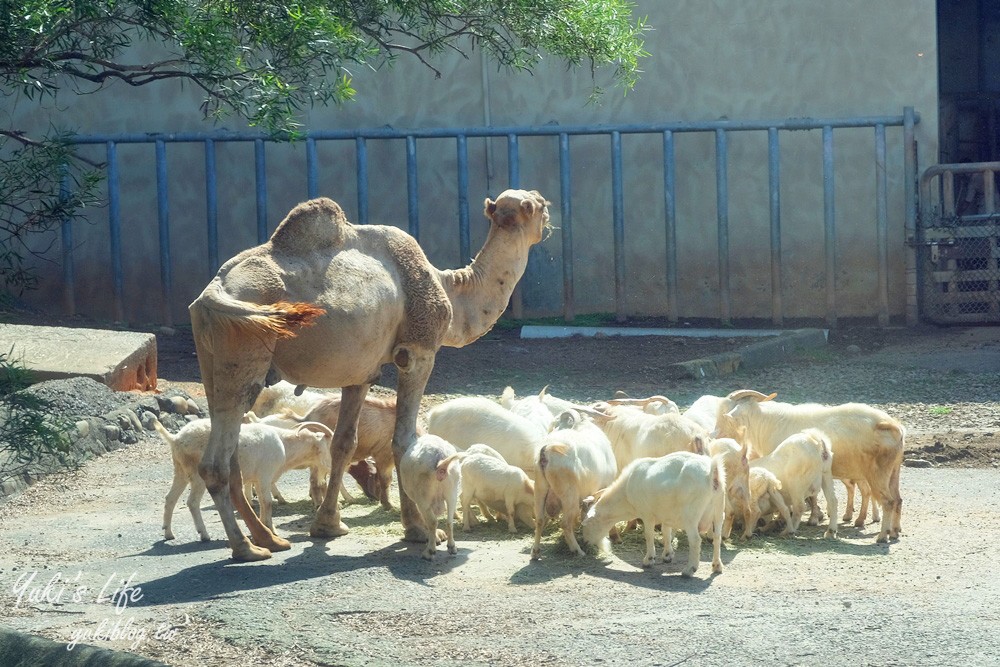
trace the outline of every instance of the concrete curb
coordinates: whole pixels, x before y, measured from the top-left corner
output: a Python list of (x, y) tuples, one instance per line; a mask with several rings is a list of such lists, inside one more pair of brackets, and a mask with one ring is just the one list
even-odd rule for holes
[(30, 634), (18, 632), (0, 627), (0, 665), (7, 667), (167, 667), (165, 663), (151, 660), (131, 653), (116, 651), (78, 643), (71, 651), (67, 649), (67, 644)]
[(666, 376), (670, 379), (699, 379), (719, 377), (732, 374), (742, 368), (757, 368), (773, 364), (787, 359), (801, 350), (822, 347), (827, 344), (828, 329), (799, 329), (784, 333), (772, 339), (750, 344), (734, 352), (723, 353), (709, 357), (671, 364), (668, 368)]

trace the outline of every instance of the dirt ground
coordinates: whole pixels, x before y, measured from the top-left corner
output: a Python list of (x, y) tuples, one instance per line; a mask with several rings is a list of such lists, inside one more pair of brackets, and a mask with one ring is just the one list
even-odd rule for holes
[[(569, 555), (555, 526), (546, 531), (541, 562), (529, 561), (531, 534), (508, 535), (504, 526), (481, 524), (468, 534), (457, 528), (458, 556), (449, 557), (441, 548), (433, 564), (420, 560), (417, 547), (402, 542), (398, 514), (367, 503), (344, 507), (351, 534), (328, 542), (307, 537), (313, 511), (300, 472), (281, 480), (289, 504), (276, 508), (275, 525), (294, 546), (259, 564), (230, 563), (217, 516), (206, 497), (204, 514), (213, 542), (200, 543), (183, 503), (172, 514), (176, 540), (162, 541), (162, 503), (172, 475), (168, 449), (153, 436), (90, 462), (77, 472), (46, 479), (0, 506), (0, 617), (7, 626), (57, 639), (127, 650), (176, 665), (682, 665), (785, 664), (864, 665), (994, 665), (1000, 579), (993, 546), (1000, 537), (993, 510), (1000, 498), (1000, 330), (848, 328), (831, 333), (831, 344), (772, 367), (709, 380), (663, 380), (664, 365), (739, 347), (741, 339), (609, 339), (520, 340), (515, 330), (499, 329), (467, 348), (441, 351), (424, 407), (458, 394), (498, 395), (507, 383), (524, 395), (549, 384), (554, 394), (575, 400), (604, 399), (619, 388), (636, 395), (665, 393), (684, 407), (704, 392), (718, 394), (745, 387), (777, 392), (784, 401), (871, 402), (901, 419), (908, 427), (908, 457), (928, 467), (906, 467), (902, 473), (903, 535), (895, 544), (875, 545), (876, 525), (841, 524), (837, 541), (822, 539), (822, 528), (803, 528), (797, 537), (727, 541), (723, 546), (724, 574), (710, 575), (710, 547), (703, 544), (700, 570), (690, 580), (678, 576), (687, 562), (685, 537), (678, 537), (676, 562), (642, 569), (642, 533), (632, 533), (606, 557)], [(158, 334), (160, 389), (183, 388), (199, 396), (197, 366), (187, 330)]]

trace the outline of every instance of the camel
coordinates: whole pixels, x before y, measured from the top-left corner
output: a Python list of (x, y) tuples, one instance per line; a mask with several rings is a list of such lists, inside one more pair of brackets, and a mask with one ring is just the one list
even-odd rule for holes
[[(212, 425), (210, 440), (198, 469), (222, 519), (234, 560), (259, 561), (291, 546), (261, 523), (246, 500), (236, 451), (241, 420), (264, 385), (283, 379), (299, 386), (342, 389), (342, 402), (331, 450), (331, 481), (309, 531), (312, 537), (331, 538), (349, 533), (341, 519), (338, 498), (342, 477), (356, 447), (359, 414), (370, 385), (378, 379), (382, 365), (392, 362), (398, 369), (397, 410), (392, 447), (397, 470), (403, 453), (416, 438), (416, 421), (423, 392), (440, 346), (463, 347), (489, 331), (506, 308), (510, 295), (524, 271), (530, 247), (541, 241), (549, 226), (548, 202), (537, 191), (505, 190), (495, 201), (486, 198), (483, 210), (491, 225), (484, 246), (467, 267), (441, 271), (431, 265), (415, 239), (395, 227), (351, 224), (338, 204), (327, 198), (312, 199), (293, 208), (266, 243), (244, 251), (227, 261), (188, 309)], [(427, 542), (415, 505), (400, 485), (401, 516), (406, 541)], [(234, 516), (234, 507), (244, 519), (253, 542), (242, 533)]]

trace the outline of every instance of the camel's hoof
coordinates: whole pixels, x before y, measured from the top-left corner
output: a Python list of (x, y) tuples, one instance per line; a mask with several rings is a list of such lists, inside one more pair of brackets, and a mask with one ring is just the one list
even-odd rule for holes
[(253, 544), (248, 541), (241, 546), (233, 549), (232, 554), (233, 560), (240, 562), (251, 562), (269, 559), (272, 555), (270, 550)]
[(269, 534), (260, 540), (254, 540), (254, 542), (257, 546), (274, 552), (279, 551), (283, 551), (291, 549), (291, 543), (285, 539), (273, 534)]
[(322, 524), (314, 522), (310, 529), (310, 537), (329, 539), (345, 535), (349, 533), (349, 529), (345, 523), (338, 521), (336, 525), (324, 523)]

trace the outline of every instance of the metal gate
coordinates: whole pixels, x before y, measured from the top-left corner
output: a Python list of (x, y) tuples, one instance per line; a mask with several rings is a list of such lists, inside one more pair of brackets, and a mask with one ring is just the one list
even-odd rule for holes
[(1000, 162), (971, 163), (935, 165), (925, 170), (920, 180), (920, 222), (916, 239), (918, 272), (920, 283), (920, 308), (923, 319), (939, 324), (973, 323), (1000, 323), (1000, 204), (995, 174), (1000, 171)]

